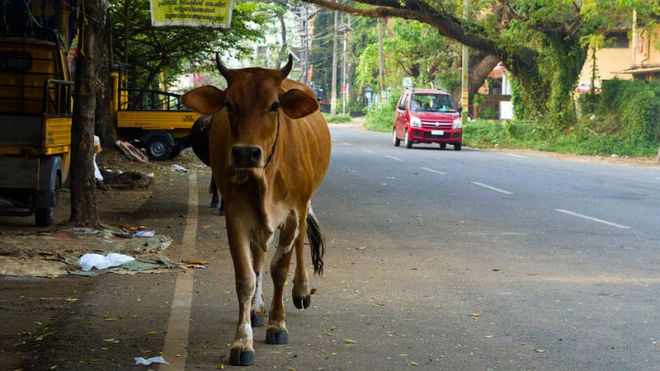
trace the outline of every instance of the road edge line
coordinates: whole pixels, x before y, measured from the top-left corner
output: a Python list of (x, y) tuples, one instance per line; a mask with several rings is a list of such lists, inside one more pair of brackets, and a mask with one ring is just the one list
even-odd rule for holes
[[(194, 276), (194, 270), (190, 269), (177, 273), (174, 291), (163, 351), (164, 357), (169, 364), (161, 364), (158, 370), (184, 370), (186, 363), (193, 294)], [(191, 173), (188, 179), (189, 187), (188, 210), (181, 248), (181, 257), (193, 257), (196, 240), (198, 221), (198, 196), (197, 177), (195, 173)]]

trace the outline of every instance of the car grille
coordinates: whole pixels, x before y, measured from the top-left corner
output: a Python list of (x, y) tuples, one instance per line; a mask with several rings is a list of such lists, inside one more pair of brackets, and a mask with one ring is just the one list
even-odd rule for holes
[(426, 129), (430, 129), (445, 130), (452, 129), (452, 123), (450, 122), (446, 122), (426, 121), (422, 121), (422, 127)]
[(449, 139), (451, 134), (452, 133), (445, 133), (442, 135), (433, 135), (429, 132), (424, 132), (423, 135), (424, 138), (431, 139)]

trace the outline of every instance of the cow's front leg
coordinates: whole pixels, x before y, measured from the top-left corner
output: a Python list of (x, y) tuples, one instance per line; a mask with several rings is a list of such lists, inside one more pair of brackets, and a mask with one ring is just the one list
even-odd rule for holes
[(234, 266), (236, 285), (236, 289), (239, 307), (239, 319), (234, 341), (231, 347), (230, 358), (229, 364), (236, 366), (246, 366), (254, 363), (253, 333), (252, 331), (250, 314), (251, 308), (251, 302), (254, 295), (256, 278), (250, 263), (250, 254), (249, 245), (244, 238), (239, 238), (228, 224), (230, 250)]
[(288, 344), (288, 332), (286, 327), (284, 306), (283, 301), (283, 293), (293, 252), (292, 248), (299, 231), (295, 218), (290, 217), (285, 225), (280, 232), (280, 240), (271, 262), (271, 277), (273, 281), (274, 291), (269, 313), (269, 321), (266, 336), (266, 342), (269, 344)]
[(265, 311), (264, 307), (263, 284), (264, 267), (266, 260), (266, 248), (253, 243), (251, 247), (253, 263), (253, 267), (255, 274), (256, 282), (254, 295), (252, 296), (251, 321), (252, 327), (260, 327), (264, 326)]

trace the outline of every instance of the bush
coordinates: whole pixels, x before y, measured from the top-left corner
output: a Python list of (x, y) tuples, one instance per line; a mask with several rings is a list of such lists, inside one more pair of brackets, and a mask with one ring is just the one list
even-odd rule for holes
[(365, 127), (369, 130), (383, 132), (390, 132), (392, 129), (396, 113), (396, 106), (402, 90), (398, 89), (391, 92), (390, 96), (386, 101), (379, 105), (372, 105), (371, 109), (367, 114), (365, 123)]

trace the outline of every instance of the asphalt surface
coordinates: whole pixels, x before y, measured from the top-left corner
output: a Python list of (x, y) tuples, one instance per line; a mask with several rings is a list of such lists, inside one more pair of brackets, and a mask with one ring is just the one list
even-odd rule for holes
[[(311, 277), (312, 286), (318, 288), (309, 310), (299, 311), (286, 299), (289, 345), (273, 346), (264, 343), (265, 329), (255, 329), (255, 364), (246, 370), (657, 370), (660, 363), (660, 324), (658, 319), (660, 224), (660, 169), (590, 163), (471, 149), (439, 150), (437, 146), (393, 147), (389, 135), (332, 127), (333, 153), (329, 174), (312, 202), (327, 239), (325, 277)], [(128, 276), (109, 274), (94, 278), (67, 277), (53, 280), (0, 278), (0, 305), (3, 360), (14, 360), (9, 369), (39, 370), (226, 369), (238, 311), (223, 219), (207, 206), (211, 197), (205, 193), (211, 174), (204, 168), (158, 181), (153, 195), (125, 218), (171, 235), (176, 240), (169, 252), (173, 260), (192, 257), (207, 262), (207, 268), (181, 273), (143, 274)], [(133, 366), (133, 357), (154, 357), (162, 352), (170, 366)], [(265, 279), (265, 296), (269, 302), (270, 280)]]

